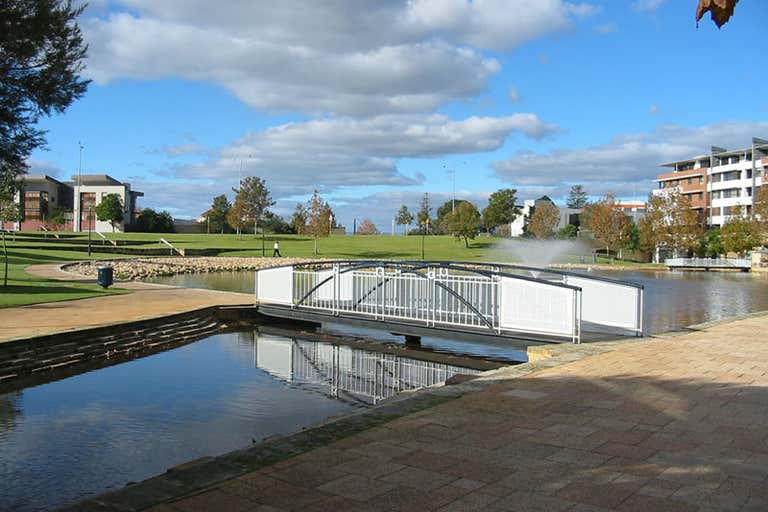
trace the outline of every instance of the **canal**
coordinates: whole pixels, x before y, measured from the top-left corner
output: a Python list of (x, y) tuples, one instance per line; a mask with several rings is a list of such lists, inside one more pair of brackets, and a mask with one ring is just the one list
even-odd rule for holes
[(291, 433), (336, 415), (367, 407), (402, 391), (443, 382), (456, 373), (475, 374), (474, 370), (335, 345), (251, 331), (216, 335), (182, 347), (62, 380), (0, 395), (0, 510), (30, 511), (54, 509), (163, 472), (168, 468), (204, 456), (214, 456), (238, 449), (273, 435)]

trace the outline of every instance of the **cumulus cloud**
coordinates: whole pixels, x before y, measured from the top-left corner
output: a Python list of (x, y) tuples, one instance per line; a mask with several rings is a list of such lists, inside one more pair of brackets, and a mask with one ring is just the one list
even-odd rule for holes
[(65, 179), (67, 178), (59, 165), (49, 160), (36, 158), (29, 158), (26, 162), (28, 167), (27, 171), (27, 175), (32, 176), (47, 175), (59, 179)]
[(533, 138), (540, 138), (559, 130), (556, 126), (544, 122), (534, 115), (521, 113), (505, 117), (472, 117), (457, 121), (442, 115), (421, 115), (379, 116), (365, 119), (347, 118), (322, 119), (281, 125), (262, 131), (250, 133), (221, 150), (207, 162), (175, 167), (175, 177), (190, 179), (234, 179), (242, 161), (247, 173), (264, 177), (278, 197), (309, 193), (316, 188), (323, 191), (331, 191), (340, 187), (368, 185), (415, 185), (421, 183), (423, 177), (403, 175), (397, 168), (396, 160), (400, 158), (427, 158), (445, 155), (492, 151), (498, 149), (511, 134), (518, 133)]
[(659, 164), (708, 153), (712, 144), (732, 149), (749, 147), (753, 135), (768, 134), (768, 122), (748, 121), (732, 121), (691, 128), (677, 125), (661, 125), (653, 133), (621, 135), (602, 145), (576, 149), (561, 149), (542, 154), (521, 152), (509, 159), (492, 163), (497, 178), (518, 186), (537, 187), (550, 187), (554, 190), (561, 190), (571, 183), (583, 183), (590, 193), (599, 195), (606, 192), (627, 193), (640, 183), (647, 184), (660, 172)]
[(157, 149), (148, 150), (148, 153), (153, 154), (163, 154), (172, 158), (189, 155), (205, 153), (208, 149), (203, 145), (193, 141), (189, 141), (173, 145), (167, 145)]
[(200, 0), (122, 0), (123, 8), (103, 17), (94, 17), (82, 22), (90, 47), (87, 74), (101, 84), (122, 78), (157, 79), (171, 76), (220, 84), (252, 107), (268, 110), (295, 110), (313, 113), (327, 112), (359, 116), (386, 113), (428, 112), (449, 101), (467, 99), (485, 91), (489, 78), (499, 70), (498, 62), (481, 54), (480, 49), (511, 49), (531, 39), (563, 30), (575, 20), (595, 12), (590, 3), (571, 4), (558, 0), (541, 0), (532, 4), (526, 0), (464, 0), (336, 1), (287, 0), (276, 3), (248, 2), (211, 3)]

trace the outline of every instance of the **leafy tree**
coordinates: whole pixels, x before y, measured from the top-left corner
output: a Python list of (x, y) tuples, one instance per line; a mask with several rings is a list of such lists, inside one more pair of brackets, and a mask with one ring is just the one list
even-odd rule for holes
[(565, 239), (576, 238), (578, 234), (578, 227), (572, 224), (569, 224), (557, 231), (557, 238), (561, 239)]
[(361, 223), (357, 230), (356, 234), (361, 235), (376, 235), (380, 234), (379, 230), (371, 220), (366, 218)]
[(748, 219), (738, 216), (733, 216), (722, 227), (720, 236), (722, 241), (722, 245), (725, 252), (733, 252), (742, 255), (760, 244), (760, 238), (759, 234), (755, 228), (755, 224)]
[(139, 214), (134, 225), (133, 229), (138, 232), (159, 233), (173, 233), (175, 230), (173, 219), (169, 212), (166, 211), (158, 212), (150, 208), (143, 208)]
[(612, 194), (608, 194), (598, 202), (586, 206), (582, 215), (582, 222), (585, 228), (589, 230), (593, 237), (606, 248), (606, 255), (611, 250), (618, 252), (629, 244), (631, 237), (631, 223), (629, 218), (617, 205), (615, 198)]
[(258, 177), (247, 177), (240, 180), (240, 189), (233, 189), (236, 194), (235, 203), (233, 207), (240, 215), (240, 218), (247, 222), (254, 224), (254, 234), (257, 230), (256, 228), (259, 221), (269, 207), (275, 204), (271, 199), (269, 191), (264, 180)]
[(223, 234), (227, 228), (227, 215), (232, 206), (225, 195), (223, 194), (215, 197), (211, 206), (202, 216), (206, 219), (209, 233), (212, 229), (215, 233), (217, 231)]
[[(428, 193), (424, 193), (420, 204), (420, 208), (417, 214), (417, 221), (420, 226), (428, 226), (431, 222), (432, 206), (431, 205), (429, 195)], [(430, 222), (426, 222), (429, 220)]]
[(510, 223), (516, 218), (520, 211), (520, 206), (516, 205), (516, 189), (501, 189), (491, 194), (489, 198), (489, 203), (482, 213), (484, 226), (489, 230), (501, 225)]
[(439, 234), (450, 234), (451, 230), (448, 226), (447, 221), (448, 215), (455, 211), (459, 206), (460, 204), (467, 203), (475, 207), (468, 201), (461, 199), (454, 200), (449, 200), (444, 203), (438, 208), (436, 213), (437, 217), (435, 223), (436, 224), (432, 232)]
[(314, 242), (314, 255), (318, 255), (318, 238), (329, 236), (332, 224), (333, 213), (328, 203), (322, 200), (317, 190), (315, 190), (306, 207), (307, 217), (307, 222), (305, 228), (305, 232), (313, 236)]
[(570, 188), (569, 195), (567, 201), (567, 207), (569, 208), (578, 209), (583, 208), (587, 205), (588, 201), (586, 192), (584, 190), (582, 185), (578, 184), (574, 185)]
[(768, 243), (768, 184), (763, 184), (758, 190), (755, 199), (755, 204), (752, 213), (752, 217), (753, 221), (756, 225), (756, 229), (760, 236), (762, 245)]
[(68, 0), (9, 0), (0, 3), (0, 200), (12, 200), (20, 185), (18, 178), (26, 172), (26, 160), (33, 150), (45, 144), (45, 132), (35, 126), (41, 117), (63, 112), (75, 100), (81, 97), (86, 91), (89, 81), (79, 77), (87, 49), (75, 20), (83, 11), (84, 5), (76, 7)]
[(457, 201), (456, 208), (453, 212), (445, 214), (444, 224), (447, 232), (459, 239), (464, 239), (466, 248), (469, 248), (468, 240), (476, 237), (481, 225), (481, 217), (479, 212), (473, 204), (467, 201)]
[(306, 230), (306, 226), (307, 222), (308, 214), (306, 206), (298, 202), (292, 216), (290, 224), (295, 233), (300, 234), (304, 234)]
[(701, 236), (699, 241), (699, 245), (696, 249), (697, 256), (702, 257), (716, 257), (725, 252), (720, 235), (722, 230), (718, 227), (713, 227)]
[(406, 205), (402, 205), (398, 211), (396, 216), (395, 221), (397, 225), (402, 225), (404, 234), (406, 234), (407, 226), (414, 221), (414, 217), (409, 211)]
[(655, 253), (658, 248), (667, 248), (676, 252), (695, 249), (699, 243), (699, 239), (703, 231), (697, 212), (691, 208), (691, 204), (689, 199), (676, 190), (671, 189), (660, 195), (652, 195), (649, 199), (646, 214), (639, 222), (640, 238), (640, 244), (643, 249)]
[(236, 231), (238, 239), (241, 239), (240, 235), (246, 226), (249, 219), (246, 218), (243, 212), (243, 203), (236, 200), (232, 207), (226, 212), (226, 222), (230, 227)]
[(45, 222), (47, 228), (56, 231), (60, 230), (62, 226), (66, 225), (68, 213), (69, 214), (73, 213), (72, 212), (64, 208), (57, 206), (55, 206), (49, 214)]
[[(14, 197), (10, 195), (10, 200), (6, 197), (0, 196), (0, 222), (3, 228), (5, 228), (5, 222), (17, 222), (21, 217), (21, 211), (19, 205), (14, 201)], [(6, 243), (6, 229), (1, 229), (4, 259), (4, 268), (3, 287), (7, 287), (8, 275), (8, 253)]]
[(98, 220), (108, 222), (112, 225), (113, 234), (115, 231), (115, 224), (121, 222), (124, 217), (124, 208), (120, 196), (116, 194), (107, 194), (95, 208), (95, 212)]
[(266, 211), (263, 216), (262, 221), (262, 226), (267, 232), (277, 234), (294, 234), (295, 232), (290, 224), (285, 221), (282, 217), (270, 211)]
[(545, 239), (552, 238), (560, 218), (560, 212), (557, 206), (551, 202), (544, 202), (535, 207), (528, 224), (528, 230), (532, 235), (538, 239)]

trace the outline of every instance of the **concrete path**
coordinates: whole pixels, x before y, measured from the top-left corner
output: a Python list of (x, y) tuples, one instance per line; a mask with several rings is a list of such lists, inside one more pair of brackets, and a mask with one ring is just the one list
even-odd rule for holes
[[(487, 375), (484, 387), (475, 383), (459, 397), (363, 431), (305, 453), (212, 486), (195, 495), (155, 506), (153, 512), (220, 510), (301, 511), (560, 511), (583, 512), (606, 510), (656, 512), (768, 510), (768, 316), (756, 316), (685, 335), (610, 346), (606, 352), (517, 378), (521, 368), (503, 369)], [(565, 348), (566, 354), (575, 355), (574, 348)]]
[[(18, 338), (23, 338), (65, 331), (151, 318), (189, 311), (209, 306), (254, 304), (254, 296), (246, 294), (183, 288), (136, 282), (117, 282), (115, 287), (133, 290), (131, 294), (109, 296), (0, 309), (0, 342)], [(54, 279), (76, 281), (85, 278), (59, 270), (59, 265), (32, 265), (25, 270), (32, 274)]]

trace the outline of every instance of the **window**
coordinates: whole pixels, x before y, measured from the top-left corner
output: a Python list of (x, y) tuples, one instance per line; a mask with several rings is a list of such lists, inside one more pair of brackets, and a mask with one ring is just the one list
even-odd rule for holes
[(751, 169), (747, 169), (745, 172), (745, 179), (751, 179), (752, 177), (752, 171)]
[(722, 210), (722, 214), (726, 216), (731, 215), (732, 207), (728, 207), (723, 207)]
[(692, 185), (693, 180), (692, 178), (688, 178), (687, 180), (687, 184), (690, 185)]
[(705, 177), (701, 176), (699, 178), (699, 184), (704, 184), (704, 178)]
[(712, 209), (712, 215), (715, 216), (719, 216), (721, 213), (721, 208), (717, 207), (713, 208)]

